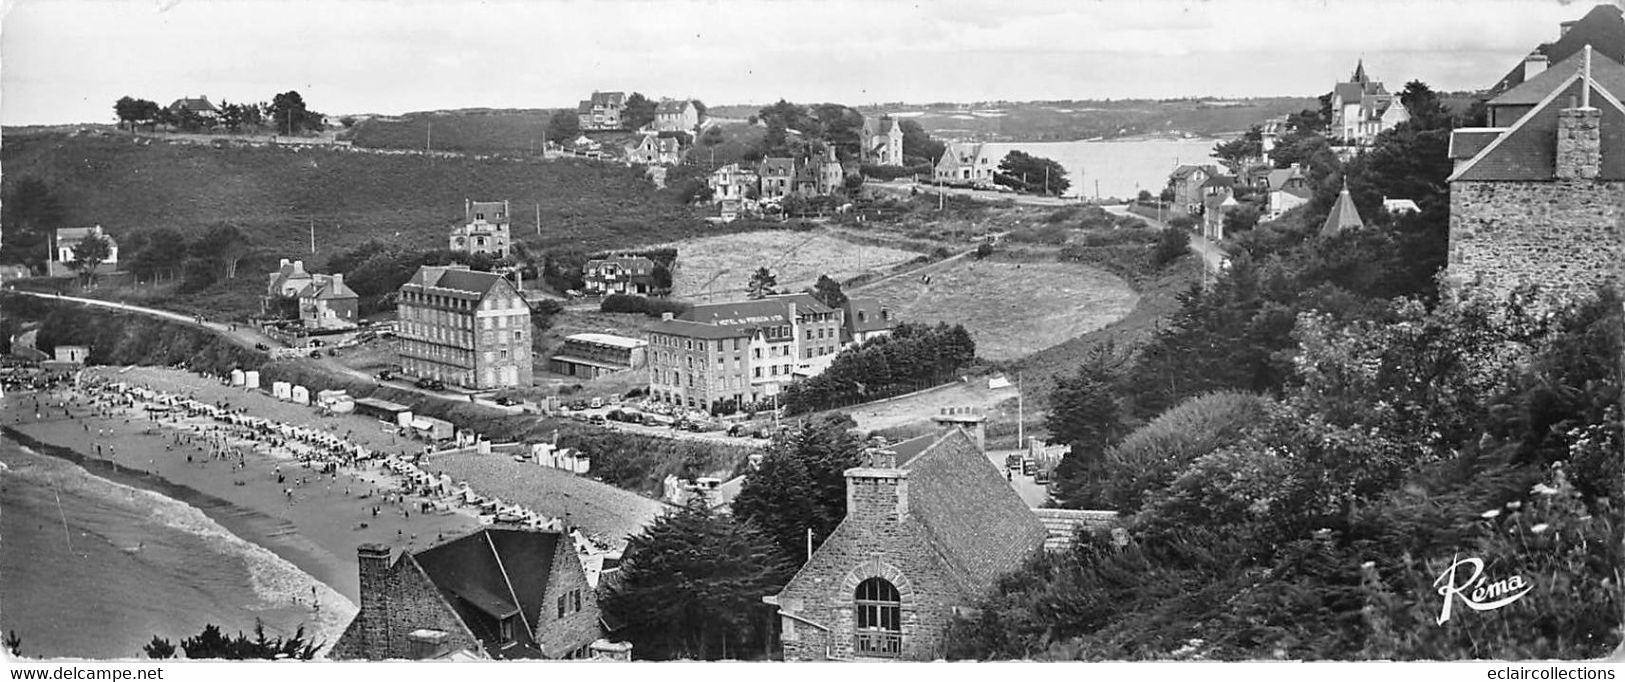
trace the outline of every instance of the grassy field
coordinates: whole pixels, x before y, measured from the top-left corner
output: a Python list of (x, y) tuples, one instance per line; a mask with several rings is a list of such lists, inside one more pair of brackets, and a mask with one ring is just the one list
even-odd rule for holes
[[(66, 225), (100, 224), (116, 237), (163, 226), (195, 234), (216, 223), (234, 223), (248, 233), (260, 258), (242, 263), (243, 272), (255, 272), (278, 257), (297, 256), (312, 264), (372, 239), (412, 243), (426, 249), (445, 248), (447, 229), (462, 219), (464, 199), (509, 199), (514, 205), (516, 239), (541, 248), (618, 249), (717, 232), (677, 199), (674, 190), (656, 190), (640, 171), (619, 165), (565, 160), (547, 162), (446, 158), (324, 150), (248, 148), (214, 149), (206, 146), (138, 142), (126, 137), (78, 137), (42, 135), (7, 137), (0, 153), (7, 185), (26, 175), (43, 179), (66, 207)], [(315, 225), (317, 253), (310, 253), (310, 226)], [(531, 227), (540, 204), (542, 235)]]
[[(992, 360), (1013, 360), (1102, 327), (1130, 312), (1139, 297), (1126, 281), (1094, 268), (1074, 264), (1035, 262), (1019, 263), (984, 260), (962, 259), (928, 269), (922, 275), (895, 278), (863, 290), (864, 295), (878, 297), (904, 321), (962, 323), (977, 342), (977, 356)], [(921, 277), (930, 277), (929, 285)]]
[(554, 110), (501, 110), (474, 109), (468, 110), (417, 112), (397, 116), (377, 117), (358, 122), (349, 136), (357, 146), (375, 148), (408, 149), (424, 149), (427, 144), (436, 150), (457, 151), (482, 154), (495, 153), (539, 154), (543, 147), (547, 124)]
[(674, 275), (674, 296), (695, 302), (739, 300), (745, 297), (750, 276), (757, 268), (765, 266), (776, 276), (779, 291), (799, 291), (812, 285), (822, 274), (839, 280), (905, 262), (922, 255), (914, 252), (879, 246), (858, 246), (823, 231), (759, 231), (697, 238), (669, 244), (678, 249), (678, 268)]

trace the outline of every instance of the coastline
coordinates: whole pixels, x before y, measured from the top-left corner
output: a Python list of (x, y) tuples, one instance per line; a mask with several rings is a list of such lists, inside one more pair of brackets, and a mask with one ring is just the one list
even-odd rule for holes
[[(478, 521), (471, 513), (418, 514), (405, 503), (384, 501), (384, 495), (398, 488), (387, 473), (375, 466), (320, 475), (294, 461), (255, 451), (246, 452), (240, 469), (223, 460), (210, 460), (203, 445), (175, 444), (176, 429), (157, 426), (133, 411), (98, 417), (83, 406), (68, 406), (71, 417), (47, 414), (36, 420), (30, 393), (7, 394), (4, 412), (16, 416), (3, 425), (23, 442), (41, 445), (40, 454), (73, 462), (98, 477), (165, 496), (196, 507), (235, 536), (265, 548), (322, 582), (353, 604), (360, 598), (355, 549), (361, 543), (378, 542), (399, 550), (422, 550), (442, 537), (454, 537), (478, 527)], [(205, 399), (241, 390), (220, 386), (218, 391), (189, 391)], [(154, 386), (160, 390), (175, 390), (176, 386)], [(287, 483), (277, 483), (279, 470)], [(291, 500), (284, 491), (293, 488)]]

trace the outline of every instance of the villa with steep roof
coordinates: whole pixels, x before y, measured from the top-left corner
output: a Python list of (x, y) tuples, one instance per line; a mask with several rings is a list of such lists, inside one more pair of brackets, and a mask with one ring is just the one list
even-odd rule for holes
[(595, 649), (604, 649), (604, 629), (595, 592), (589, 585), (574, 542), (563, 533), (500, 529), (482, 529), (426, 550), (400, 553), (391, 561), (392, 549), (379, 543), (359, 546), (360, 609), (329, 653), (333, 659), (389, 660), (567, 659), (592, 657)]
[(624, 92), (605, 92), (595, 91), (589, 100), (580, 100), (577, 111), (579, 128), (584, 131), (609, 130), (618, 130), (623, 128), (622, 117), (626, 98)]
[(862, 154), (864, 162), (879, 165), (904, 166), (903, 153), (903, 134), (900, 121), (887, 114), (883, 114), (876, 117), (866, 117), (862, 133), (863, 137)]
[(483, 202), (465, 199), (465, 222), (452, 228), (449, 238), (449, 250), (473, 254), (486, 254), (498, 259), (506, 258), (510, 254), (511, 236), (510, 228), (511, 218), (508, 200)]
[(686, 99), (680, 100), (664, 99), (656, 105), (656, 117), (654, 122), (656, 130), (664, 132), (693, 132), (700, 123), (700, 114), (693, 100)]
[(964, 614), (997, 586), (997, 581), (1043, 548), (1049, 533), (1034, 511), (1027, 507), (966, 429), (954, 426), (945, 433), (924, 436), (871, 451), (867, 465), (846, 470), (847, 515), (778, 594), (764, 596), (762, 601), (778, 608), (785, 660), (931, 660), (943, 657), (946, 629), (954, 616)]
[(397, 332), (400, 363), (405, 374), (433, 379), (474, 389), (529, 386), (532, 381), (531, 323), (529, 306), (511, 282), (495, 273), (472, 271), (465, 266), (423, 266), (397, 291)]
[(1372, 80), (1366, 73), (1361, 59), (1349, 81), (1336, 84), (1332, 93), (1332, 116), (1331, 133), (1333, 137), (1341, 139), (1348, 143), (1362, 146), (1369, 145), (1380, 132), (1388, 130), (1410, 119), (1409, 113), (1396, 97), (1388, 92), (1381, 82)]
[(1625, 251), (1625, 107), (1625, 65), (1584, 44), (1575, 53), (1488, 101), (1489, 128), (1457, 128), (1452, 134), (1448, 156), (1455, 162), (1450, 181), (1449, 257), (1445, 277), (1452, 290), (1476, 284), (1503, 296), (1523, 284), (1537, 285), (1555, 299), (1568, 300), (1592, 296), (1600, 284), (1621, 282)]

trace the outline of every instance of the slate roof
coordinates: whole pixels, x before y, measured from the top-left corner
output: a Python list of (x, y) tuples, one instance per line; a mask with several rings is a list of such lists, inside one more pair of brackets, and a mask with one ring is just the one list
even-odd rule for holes
[[(1572, 62), (1584, 60), (1583, 51), (1549, 70), (1561, 72), (1549, 80), (1542, 74), (1524, 85), (1532, 87), (1548, 82), (1547, 95), (1526, 114), (1467, 160), (1459, 163), (1449, 181), (1549, 181), (1554, 179), (1559, 111), (1570, 106), (1571, 97), (1578, 102), (1584, 87), (1582, 74)], [(1621, 104), (1621, 96), (1625, 96), (1625, 67), (1601, 54), (1592, 52), (1592, 78), (1591, 105), (1600, 111), (1601, 167), (1598, 178), (1602, 180), (1625, 180), (1625, 104)], [(1468, 131), (1463, 139), (1462, 146), (1481, 142), (1482, 131)], [(1508, 91), (1506, 95), (1524, 98), (1527, 93)]]
[(1321, 229), (1321, 236), (1326, 237), (1332, 236), (1346, 230), (1364, 228), (1364, 223), (1359, 214), (1346, 185), (1345, 185)]
[(1230, 176), (1215, 175), (1202, 183), (1201, 187), (1205, 188), (1210, 187), (1233, 187), (1235, 183), (1235, 178)]
[(879, 299), (867, 298), (849, 297), (845, 310), (846, 324), (853, 332), (858, 333), (870, 332), (892, 328), (896, 323), (895, 316), (883, 315), (884, 307)]
[(788, 316), (788, 308), (784, 301), (767, 298), (751, 301), (698, 305), (683, 314), (677, 319), (713, 326), (727, 328), (740, 332), (768, 326), (788, 325), (792, 322)]
[(690, 100), (663, 100), (657, 104), (656, 108), (657, 114), (682, 114), (690, 103)]
[[(494, 645), (501, 640), (495, 622), (518, 613), (528, 627), (514, 627), (514, 633), (526, 655), (538, 655), (532, 633), (545, 615), (543, 599), (550, 580), (554, 555), (560, 551), (573, 551), (573, 546), (562, 533), (503, 529), (483, 529), (438, 546), (411, 555), (411, 559), (452, 607), (471, 632), (485, 643), (493, 656), (513, 657), (511, 653)], [(408, 559), (404, 553), (397, 563)]]
[(766, 300), (775, 300), (796, 303), (798, 316), (808, 312), (815, 313), (826, 313), (834, 311), (809, 293), (801, 292), (802, 293), (781, 294), (768, 296)]
[(902, 462), (899, 467), (909, 472), (908, 504), (910, 515), (927, 531), (929, 541), (940, 553), (956, 582), (970, 594), (980, 594), (991, 588), (1000, 576), (1016, 569), (1042, 545), (1048, 533), (1041, 522), (1010, 487), (1003, 474), (988, 460), (964, 431), (956, 428), (939, 437), (905, 461), (903, 450), (912, 449), (912, 440), (892, 447)]
[(203, 96), (195, 98), (180, 98), (170, 105), (169, 109), (172, 111), (187, 110), (197, 113), (218, 113), (218, 109)]
[(1345, 103), (1360, 100), (1364, 93), (1365, 89), (1363, 85), (1359, 83), (1346, 82), (1336, 84), (1334, 88), (1334, 97), (1339, 98)]
[(99, 235), (108, 241), (110, 246), (117, 246), (112, 237), (104, 232), (99, 225), (98, 226), (78, 228), (60, 228), (56, 230), (56, 243), (58, 247), (65, 246), (71, 247), (93, 234)]
[(503, 280), (502, 276), (487, 272), (474, 271), (469, 269), (438, 266), (420, 266), (419, 270), (403, 287), (418, 287), (426, 289), (437, 289), (436, 294), (446, 294), (482, 300)]
[(651, 275), (654, 267), (654, 261), (644, 256), (617, 256), (609, 258), (589, 260), (584, 269), (590, 272), (609, 264), (617, 265), (627, 274), (633, 276), (642, 276)]
[(679, 319), (654, 321), (645, 330), (650, 333), (660, 333), (689, 338), (712, 340), (749, 337), (754, 334), (754, 327), (719, 326)]
[(311, 298), (327, 300), (358, 298), (358, 294), (339, 279), (335, 279), (330, 275), (314, 275), (311, 283), (305, 286), (297, 295), (301, 298)]
[(769, 176), (780, 177), (792, 177), (795, 172), (795, 160), (791, 158), (777, 157), (769, 157), (762, 160), (760, 170), (760, 174), (765, 177)]
[[(1532, 105), (1540, 103), (1557, 87), (1581, 70), (1584, 55), (1576, 54), (1554, 65), (1533, 78), (1494, 97), (1487, 104), (1492, 107), (1516, 105)], [(1625, 93), (1625, 68), (1601, 51), (1593, 51), (1592, 78), (1600, 85), (1614, 93)]]
[(278, 294), (290, 280), (310, 280), (312, 276), (304, 270), (302, 261), (292, 261), (280, 266), (278, 271), (270, 274), (268, 292), (272, 294)]
[(1211, 175), (1215, 174), (1215, 169), (1210, 165), (1198, 165), (1184, 164), (1175, 168), (1171, 175), (1172, 178), (1181, 180), (1198, 170), (1202, 170)]
[[(1545, 55), (1552, 64), (1564, 61), (1580, 52), (1585, 45), (1592, 45), (1598, 54), (1604, 55), (1617, 62), (1625, 63), (1625, 13), (1618, 6), (1598, 4), (1582, 18), (1573, 22), (1564, 22), (1570, 28), (1557, 41), (1540, 45), (1532, 53)], [(1503, 93), (1524, 82), (1524, 65), (1521, 59), (1491, 90), (1492, 94)]]
[(592, 96), (589, 102), (592, 106), (615, 107), (620, 107), (624, 105), (625, 93), (617, 91), (603, 92), (595, 91)]
[(1303, 175), (1300, 169), (1296, 168), (1287, 168), (1285, 169), (1273, 169), (1269, 171), (1266, 176), (1266, 182), (1269, 189), (1274, 190), (1284, 189), (1292, 179), (1297, 178), (1303, 179)]
[(1448, 157), (1452, 159), (1470, 159), (1506, 131), (1506, 128), (1458, 128), (1453, 131), (1450, 142), (1448, 153)]

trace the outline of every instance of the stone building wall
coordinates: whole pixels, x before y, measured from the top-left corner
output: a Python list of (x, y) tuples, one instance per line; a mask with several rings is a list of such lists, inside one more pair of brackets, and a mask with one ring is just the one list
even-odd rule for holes
[(407, 635), (418, 629), (438, 630), (447, 634), (443, 651), (471, 650), (482, 651), (484, 647), (463, 624), (453, 609), (410, 557), (405, 557), (392, 567), (388, 567), (386, 549), (383, 562), (365, 555), (361, 556), (361, 610), (328, 654), (333, 659), (360, 659), (375, 660), (415, 658), (414, 644)]
[(945, 631), (955, 608), (967, 600), (948, 573), (942, 558), (928, 541), (926, 528), (906, 515), (906, 474), (892, 469), (890, 475), (878, 474), (852, 479), (848, 515), (780, 595), (782, 609), (830, 629), (826, 632), (789, 618), (782, 618), (785, 660), (821, 660), (827, 658), (852, 660), (856, 619), (854, 596), (857, 584), (871, 577), (883, 577), (898, 589), (901, 605), (902, 659), (929, 660), (941, 657)]
[[(604, 635), (600, 626), (600, 610), (596, 592), (588, 583), (573, 542), (563, 536), (555, 549), (552, 567), (534, 567), (534, 570), (547, 570), (551, 576), (542, 599), (542, 608), (537, 623), (532, 624), (537, 634), (536, 638), (545, 655), (551, 658), (561, 658), (592, 643)], [(572, 591), (580, 591), (582, 607), (580, 611), (570, 612), (561, 620), (557, 615), (557, 600), (562, 595), (568, 596)]]
[(1460, 181), (1452, 183), (1447, 278), (1453, 288), (1469, 284), (1480, 278), (1491, 291), (1503, 296), (1524, 282), (1539, 284), (1543, 291), (1567, 299), (1591, 295), (1605, 280), (1621, 281), (1625, 268), (1625, 182), (1578, 179), (1541, 182)]

